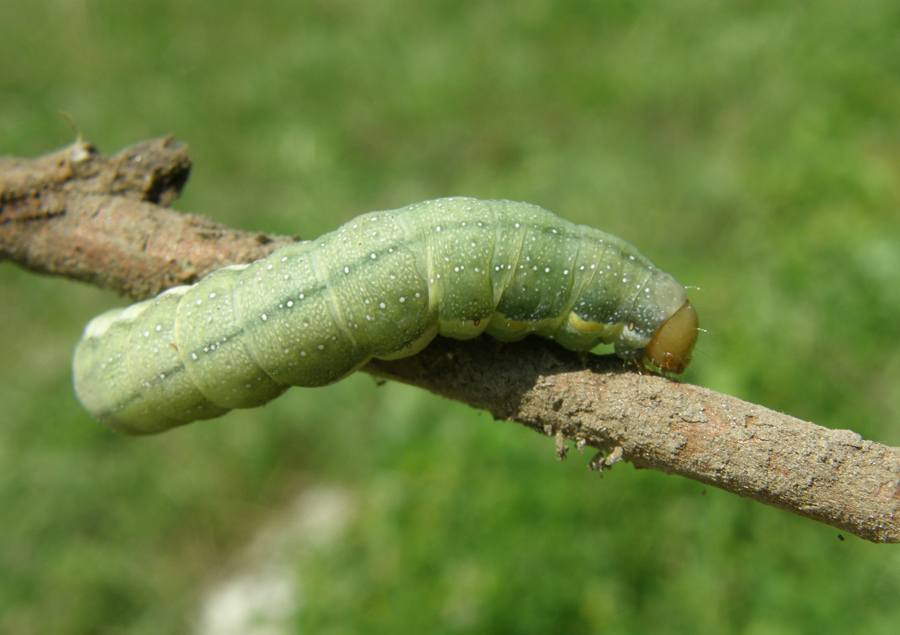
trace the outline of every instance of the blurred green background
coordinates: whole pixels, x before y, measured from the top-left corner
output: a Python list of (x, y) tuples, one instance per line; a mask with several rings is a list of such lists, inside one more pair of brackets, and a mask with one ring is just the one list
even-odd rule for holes
[[(344, 0), (247, 2), (182, 0), (0, 2), (0, 155), (36, 156), (73, 142), (74, 135), (56, 110), (71, 112), (86, 137), (110, 155), (127, 144), (170, 133), (189, 144), (196, 166), (178, 207), (245, 229), (315, 236), (357, 214), (450, 194), (525, 200), (624, 237), (688, 286), (706, 330), (685, 380), (888, 444), (900, 443), (900, 4), (890, 0), (806, 3), (685, 1), (363, 2)], [(124, 300), (78, 283), (32, 275), (4, 262), (0, 277), (0, 633), (29, 634), (230, 632), (303, 633), (895, 633), (900, 619), (900, 547), (872, 545), (824, 526), (681, 479), (620, 465), (602, 479), (587, 471), (587, 454), (556, 462), (552, 440), (446, 400), (360, 375), (325, 389), (294, 389), (271, 405), (143, 440), (114, 435), (89, 418), (71, 394), (69, 362), (72, 348), (88, 318)]]

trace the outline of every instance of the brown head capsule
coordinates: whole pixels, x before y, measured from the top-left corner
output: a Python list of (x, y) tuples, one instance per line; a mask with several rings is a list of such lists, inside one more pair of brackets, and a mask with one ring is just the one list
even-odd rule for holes
[(685, 301), (681, 308), (666, 320), (654, 334), (646, 348), (647, 357), (663, 372), (680, 373), (684, 371), (690, 363), (692, 352), (698, 338), (698, 318), (697, 313), (690, 301)]

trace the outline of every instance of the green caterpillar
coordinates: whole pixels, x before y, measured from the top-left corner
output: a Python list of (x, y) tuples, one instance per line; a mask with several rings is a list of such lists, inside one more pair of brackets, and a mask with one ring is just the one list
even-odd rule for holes
[(621, 239), (592, 228), (573, 224), (537, 206), (519, 202), (449, 198), (429, 201), (394, 210), (364, 214), (315, 240), (290, 244), (249, 265), (223, 267), (192, 286), (175, 287), (152, 299), (102, 314), (88, 324), (73, 356), (74, 386), (80, 401), (92, 415), (116, 430), (131, 434), (147, 434), (268, 402), (291, 386), (322, 386), (346, 377), (372, 358), (392, 359), (414, 355), (438, 335), (467, 340), (485, 332), (502, 341), (516, 341), (532, 333), (552, 338), (570, 350), (589, 350), (601, 343), (612, 343), (622, 359), (650, 361), (663, 371), (679, 373), (688, 365), (697, 336), (697, 315), (682, 286)]

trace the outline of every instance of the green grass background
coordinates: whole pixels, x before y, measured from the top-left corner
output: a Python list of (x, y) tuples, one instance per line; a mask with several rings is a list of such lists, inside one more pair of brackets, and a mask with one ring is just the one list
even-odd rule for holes
[[(55, 111), (71, 112), (86, 137), (109, 154), (137, 141), (170, 133), (190, 145), (196, 168), (177, 206), (243, 228), (315, 236), (359, 213), (451, 194), (526, 200), (624, 237), (693, 290), (705, 332), (686, 380), (895, 446), (900, 441), (900, 5), (892, 0), (837, 0), (815, 3), (683, 1), (363, 2), (344, 0), (250, 2), (187, 0), (0, 2), (0, 154), (32, 157), (69, 144), (74, 135)], [(327, 389), (296, 389), (270, 405), (143, 440), (115, 436), (89, 418), (70, 391), (70, 352), (88, 318), (123, 300), (77, 283), (33, 275), (6, 263), (0, 274), (0, 633), (179, 633), (195, 628), (203, 592), (236, 567), (244, 546), (304, 488), (337, 485), (352, 494), (353, 520), (333, 546), (297, 558), (300, 609), (290, 623), (297, 633), (895, 633), (900, 619), (900, 547), (873, 545), (821, 525), (681, 479), (620, 465), (601, 480), (577, 451), (558, 464), (551, 440), (446, 400), (358, 375)]]

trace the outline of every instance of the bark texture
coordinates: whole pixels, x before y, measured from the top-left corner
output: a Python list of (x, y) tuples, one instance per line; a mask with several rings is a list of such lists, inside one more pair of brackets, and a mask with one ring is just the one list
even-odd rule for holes
[[(869, 441), (848, 430), (830, 430), (726, 395), (659, 376), (641, 375), (615, 357), (576, 354), (537, 337), (515, 344), (502, 344), (487, 337), (467, 342), (439, 339), (415, 357), (389, 362), (374, 360), (364, 370), (374, 375), (411, 384), (490, 412), (498, 419), (515, 421), (556, 439), (559, 456), (565, 458), (565, 438), (598, 451), (590, 466), (600, 471), (621, 460), (671, 474), (678, 474), (827, 524), (874, 542), (900, 543), (900, 449)], [(218, 267), (256, 260), (296, 238), (238, 231), (165, 207), (178, 195), (188, 176), (191, 163), (185, 146), (169, 137), (136, 144), (107, 159), (84, 141), (37, 159), (0, 158), (0, 257), (36, 272), (70, 277), (142, 299), (178, 284), (189, 284)]]
[(191, 163), (186, 146), (169, 137), (135, 144), (108, 158), (98, 154), (90, 143), (80, 142), (35, 160), (0, 158), (0, 256), (36, 272), (65, 276), (126, 294), (134, 299), (145, 299), (175, 285), (192, 283), (212, 271), (225, 265), (259, 259), (295, 238), (232, 230), (195, 215), (178, 213), (166, 207), (179, 194), (188, 177)]

